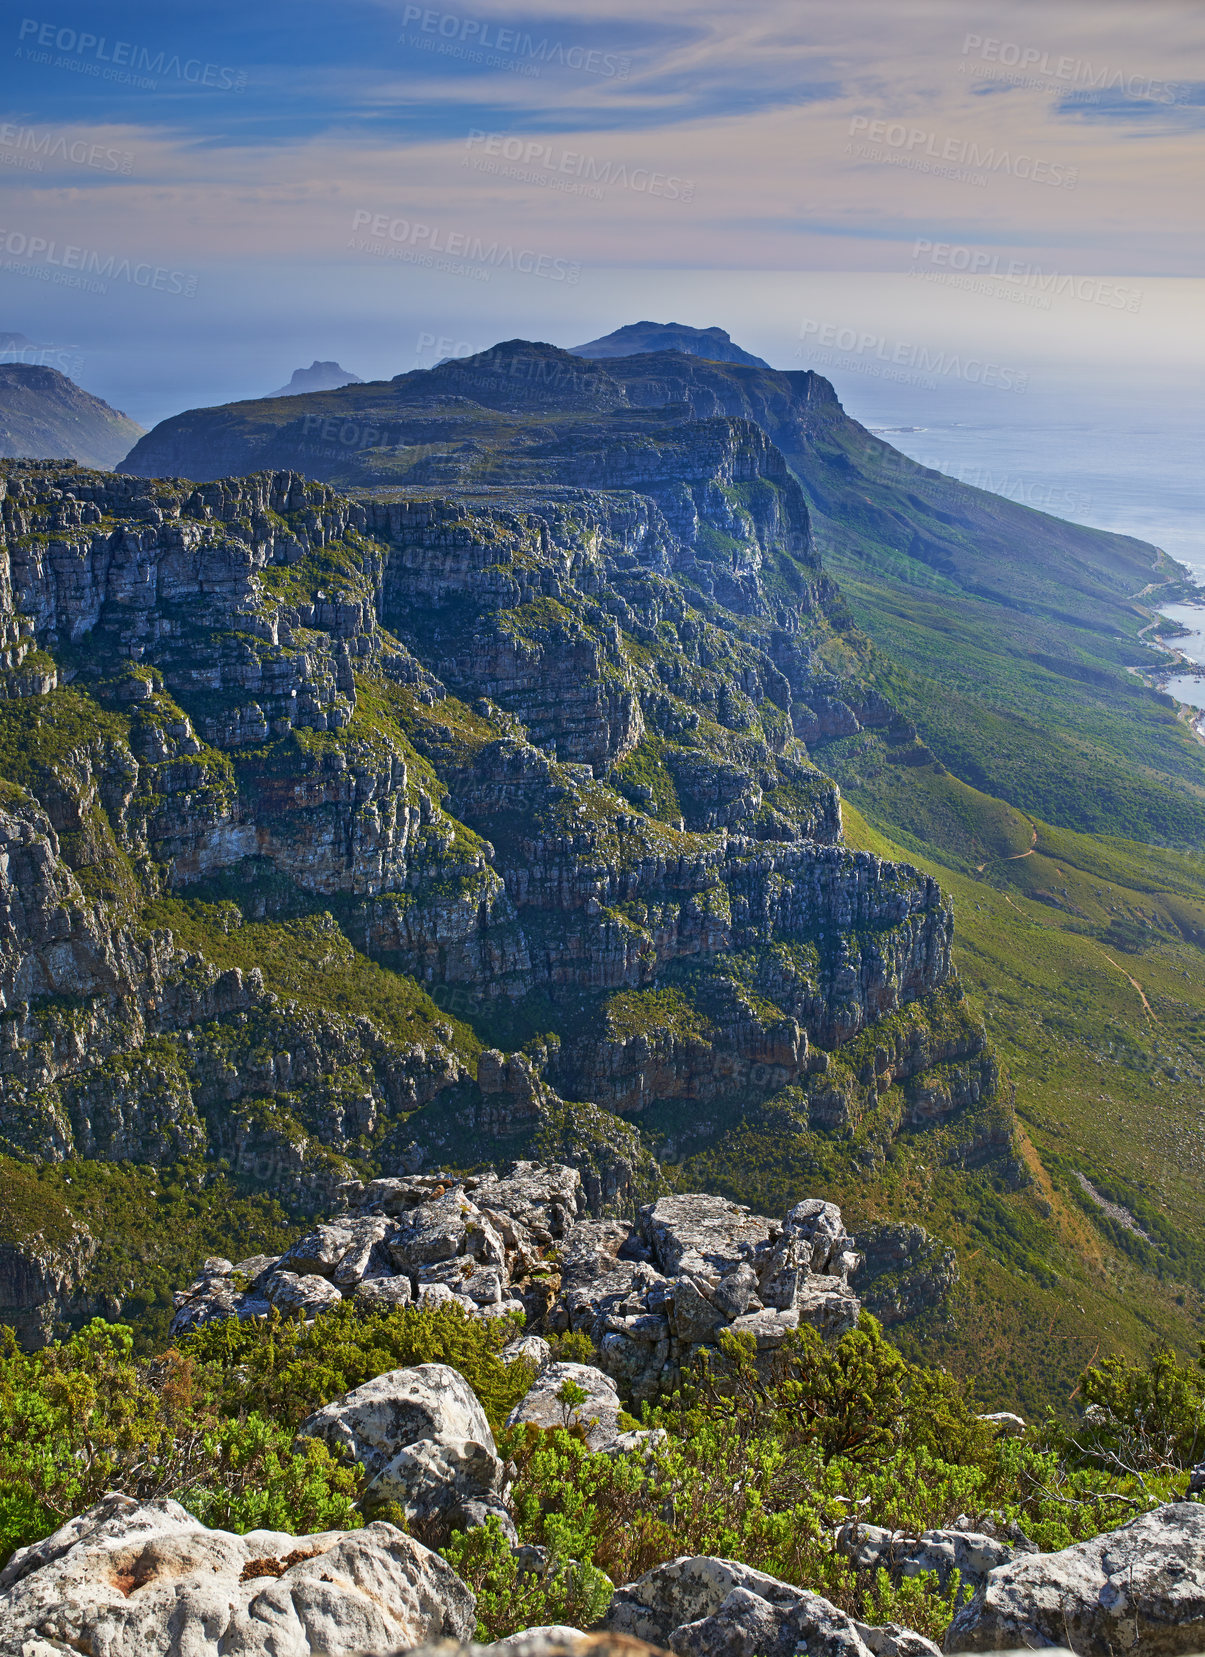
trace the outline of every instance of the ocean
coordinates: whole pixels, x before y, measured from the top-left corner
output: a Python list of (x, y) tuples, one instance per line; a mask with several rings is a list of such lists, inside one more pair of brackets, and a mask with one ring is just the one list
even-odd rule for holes
[[(1013, 396), (942, 388), (934, 393), (832, 372), (833, 381), (847, 411), (913, 459), (972, 484), (1062, 518), (1137, 537), (1161, 548), (1205, 586), (1205, 469), (1202, 452), (1203, 419), (1200, 393), (1181, 387), (1124, 385), (1101, 379), (1090, 385), (1068, 383), (1046, 395)], [(1205, 667), (1205, 607), (1169, 604), (1162, 609), (1191, 631), (1170, 641), (1192, 661)], [(1205, 710), (1205, 678), (1188, 673), (1172, 676), (1164, 687), (1182, 703)]]
[(1080, 388), (1068, 388), (1066, 396), (1018, 397), (943, 398), (937, 407), (922, 393), (849, 383), (855, 376), (832, 375), (846, 410), (910, 457), (964, 481), (1059, 517), (1134, 536), (1160, 547), (1205, 583), (1205, 465), (1202, 450), (1202, 415), (1194, 401), (1185, 407), (1154, 393), (1094, 397)]

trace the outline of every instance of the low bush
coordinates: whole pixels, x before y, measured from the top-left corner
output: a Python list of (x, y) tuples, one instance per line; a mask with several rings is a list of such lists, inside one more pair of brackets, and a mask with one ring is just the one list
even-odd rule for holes
[[(423, 1362), (445, 1362), (463, 1374), (481, 1400), (513, 1473), (513, 1511), (523, 1550), (513, 1554), (496, 1523), (451, 1537), (445, 1555), (478, 1595), (479, 1637), (492, 1640), (542, 1622), (589, 1626), (604, 1610), (612, 1587), (680, 1554), (731, 1557), (821, 1594), (866, 1622), (898, 1621), (939, 1641), (963, 1593), (958, 1582), (856, 1570), (837, 1538), (851, 1520), (909, 1534), (962, 1522), (1055, 1549), (1113, 1527), (1159, 1501), (1184, 1497), (1187, 1469), (1202, 1453), (1205, 1377), (1162, 1349), (1144, 1366), (1108, 1359), (1081, 1377), (1082, 1422), (1074, 1432), (1053, 1422), (1020, 1440), (1002, 1438), (976, 1414), (974, 1396), (948, 1374), (907, 1362), (869, 1315), (831, 1346), (804, 1327), (770, 1357), (729, 1331), (673, 1394), (644, 1407), (645, 1439), (624, 1453), (593, 1452), (565, 1407), (566, 1426), (505, 1428), (504, 1420), (534, 1378), (531, 1364), (501, 1362), (515, 1323), (480, 1319), (448, 1303), (363, 1315), (348, 1303), (306, 1325), (278, 1317), (208, 1325), (150, 1361), (136, 1357), (130, 1330), (98, 1321), (63, 1343), (24, 1355), (9, 1332), (0, 1337), (0, 1557), (43, 1536), (114, 1488), (142, 1499), (172, 1495), (207, 1524), (239, 1531), (265, 1527), (297, 1533), (362, 1524), (363, 1470), (339, 1465), (318, 1440), (294, 1445), (295, 1428), (310, 1411), (382, 1372)], [(587, 1357), (581, 1339), (560, 1341), (558, 1356)]]

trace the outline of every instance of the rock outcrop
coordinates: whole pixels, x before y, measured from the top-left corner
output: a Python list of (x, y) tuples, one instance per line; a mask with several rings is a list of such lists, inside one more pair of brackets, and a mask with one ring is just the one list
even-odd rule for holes
[(935, 1657), (939, 1649), (922, 1636), (894, 1625), (872, 1628), (856, 1622), (821, 1596), (783, 1582), (739, 1562), (705, 1556), (684, 1556), (650, 1570), (636, 1581), (618, 1589), (602, 1622), (605, 1629), (667, 1648), (681, 1657), (738, 1657), (756, 1652), (759, 1657), (792, 1657), (803, 1650), (817, 1657)]
[(137, 1657), (364, 1657), (444, 1639), (466, 1641), (475, 1626), (475, 1604), (471, 1592), (442, 1559), (388, 1523), (373, 1523), (358, 1531), (297, 1536), (257, 1530), (242, 1536), (204, 1527), (174, 1501), (138, 1502), (114, 1493), (41, 1542), (17, 1552), (0, 1574), (0, 1657), (45, 1657), (79, 1651)]
[(1083, 1657), (1112, 1657), (1119, 1651), (1141, 1653), (1143, 1657), (1176, 1657), (1205, 1650), (1205, 1507), (1191, 1501), (1162, 1506), (1118, 1528), (1054, 1554), (1032, 1554), (993, 1569), (975, 1597), (958, 1613), (947, 1632), (943, 1647), (947, 1653), (1000, 1651), (1007, 1648), (1067, 1646)]
[[(347, 1186), (343, 1193), (356, 1207), (302, 1237), (280, 1259), (207, 1260), (196, 1280), (178, 1295), (172, 1330), (177, 1336), (218, 1318), (263, 1316), (272, 1306), (310, 1318), (349, 1295), (364, 1310), (449, 1299), (474, 1316), (527, 1318), (534, 1330), (585, 1332), (597, 1348), (602, 1375), (589, 1372), (589, 1397), (573, 1420), (602, 1422), (607, 1440), (616, 1432), (617, 1388), (638, 1400), (675, 1385), (685, 1364), (727, 1330), (752, 1337), (758, 1351), (773, 1350), (803, 1324), (832, 1339), (855, 1324), (861, 1305), (849, 1282), (860, 1263), (836, 1206), (815, 1198), (802, 1201), (778, 1222), (725, 1199), (701, 1194), (664, 1197), (641, 1208), (634, 1222), (588, 1219), (583, 1179), (571, 1166), (519, 1162), (503, 1176), (418, 1175)], [(566, 1379), (582, 1384), (574, 1365), (554, 1365), (517, 1418), (551, 1426), (563, 1419), (555, 1393)]]

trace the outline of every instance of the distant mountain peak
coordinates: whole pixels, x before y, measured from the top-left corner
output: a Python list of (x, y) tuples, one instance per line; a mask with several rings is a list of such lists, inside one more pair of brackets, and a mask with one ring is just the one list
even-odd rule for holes
[(364, 383), (361, 377), (345, 369), (336, 361), (322, 361), (315, 359), (309, 368), (295, 369), (288, 384), (266, 395), (272, 397), (298, 395), (312, 392), (338, 389), (345, 385)]
[(625, 325), (604, 336), (571, 349), (574, 355), (599, 359), (668, 351), (676, 351), (714, 361), (736, 363), (769, 369), (768, 363), (733, 343), (727, 331), (717, 326), (704, 329), (678, 323), (657, 323), (648, 320)]

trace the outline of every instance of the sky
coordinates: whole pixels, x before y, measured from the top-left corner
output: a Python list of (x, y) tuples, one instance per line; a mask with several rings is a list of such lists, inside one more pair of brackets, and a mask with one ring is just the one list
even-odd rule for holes
[(923, 0), (587, 0), (423, 6), (390, 0), (133, 3), (22, 0), (0, 23), (0, 324), (145, 425), (185, 407), (268, 393), (313, 358), (336, 359), (365, 378), (383, 378), (519, 335), (571, 346), (643, 317), (719, 326), (779, 367), (818, 367), (869, 407), (907, 412), (910, 400), (993, 408), (1005, 422), (1055, 413), (1061, 396), (1186, 397), (1203, 382), (1205, 5)]

